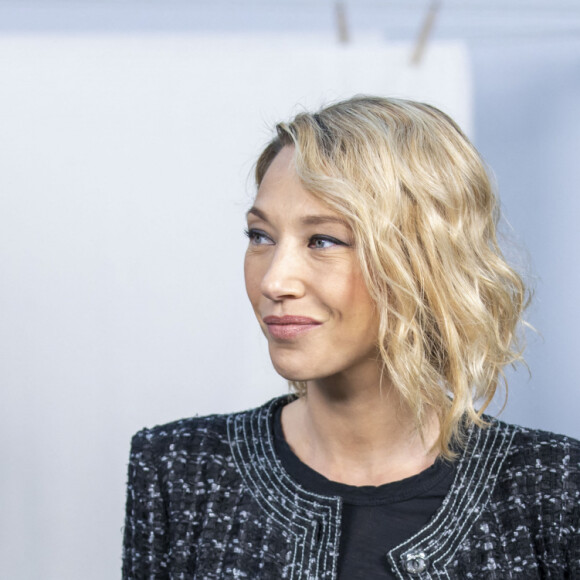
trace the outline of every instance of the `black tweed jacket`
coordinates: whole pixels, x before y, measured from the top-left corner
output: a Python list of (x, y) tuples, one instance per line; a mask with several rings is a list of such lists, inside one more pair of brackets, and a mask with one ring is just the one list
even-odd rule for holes
[[(288, 400), (284, 396), (254, 410), (235, 414), (186, 419), (137, 433), (133, 439), (130, 461), (123, 559), (123, 579), (175, 579), (328, 580), (336, 578), (341, 516), (341, 498), (322, 496), (304, 490), (287, 475), (274, 452), (271, 419), (274, 410)], [(429, 523), (414, 536), (388, 553), (387, 559), (397, 578), (410, 579), (580, 579), (580, 442), (569, 438), (494, 421), (489, 429), (472, 428), (466, 449), (457, 460), (456, 478), (441, 508)]]

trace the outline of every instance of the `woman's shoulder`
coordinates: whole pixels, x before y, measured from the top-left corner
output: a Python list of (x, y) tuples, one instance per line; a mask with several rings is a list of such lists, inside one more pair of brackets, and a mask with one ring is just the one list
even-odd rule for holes
[(213, 415), (184, 418), (152, 427), (145, 427), (132, 436), (131, 447), (133, 452), (148, 449), (162, 453), (166, 450), (184, 446), (188, 447), (202, 440), (211, 440), (218, 441), (225, 436), (226, 432), (227, 415)]
[(503, 422), (496, 419), (491, 419), (490, 430), (509, 434), (509, 444), (502, 459), (504, 464), (502, 471), (505, 479), (528, 490), (535, 489), (537, 493), (541, 490), (550, 490), (552, 494), (557, 490), (563, 490), (576, 496), (580, 495), (580, 441), (572, 437), (544, 430), (524, 427)]
[(515, 433), (514, 440), (519, 443), (530, 445), (539, 450), (547, 448), (569, 450), (580, 450), (580, 440), (570, 436), (545, 430), (525, 427), (518, 425), (512, 425)]
[(265, 405), (247, 410), (229, 413), (204, 415), (184, 418), (152, 427), (146, 427), (137, 432), (132, 439), (131, 447), (133, 453), (147, 449), (157, 454), (179, 450), (183, 451), (204, 449), (208, 451), (214, 451), (225, 445), (229, 445), (228, 425), (241, 420), (249, 420), (256, 415), (267, 413), (271, 407), (284, 397), (268, 401)]
[(580, 441), (572, 437), (566, 435), (539, 429), (523, 427), (518, 425), (509, 424), (498, 420), (492, 420), (497, 425), (510, 429), (513, 433), (510, 448), (512, 461), (522, 464), (530, 464), (534, 467), (540, 468), (544, 465), (560, 464), (564, 467), (578, 470), (580, 466)]

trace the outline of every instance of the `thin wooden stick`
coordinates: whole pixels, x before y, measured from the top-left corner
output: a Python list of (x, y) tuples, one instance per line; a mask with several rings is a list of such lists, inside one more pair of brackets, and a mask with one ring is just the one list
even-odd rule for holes
[(350, 39), (347, 20), (345, 7), (344, 2), (340, 1), (335, 1), (335, 10), (338, 38), (339, 43), (343, 44), (347, 44)]
[(415, 65), (419, 65), (423, 57), (428, 40), (435, 22), (436, 17), (441, 5), (441, 0), (432, 0), (426, 15), (420, 32), (417, 40), (411, 60), (411, 64)]

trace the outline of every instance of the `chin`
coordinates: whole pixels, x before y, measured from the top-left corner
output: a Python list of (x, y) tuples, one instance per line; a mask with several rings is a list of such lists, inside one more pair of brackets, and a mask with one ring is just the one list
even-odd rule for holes
[(298, 364), (294, 361), (285, 361), (281, 360), (277, 357), (271, 357), (271, 361), (275, 370), (280, 376), (289, 381), (294, 381), (298, 382), (311, 380), (315, 377), (316, 373), (308, 370), (307, 365), (303, 364)]
[(338, 374), (344, 369), (344, 365), (339, 364), (328, 352), (306, 352), (302, 349), (298, 350), (284, 349), (279, 348), (275, 345), (270, 344), (269, 349), (270, 358), (274, 368), (278, 374), (288, 381), (303, 382), (326, 378)]
[(298, 370), (279, 365), (273, 362), (274, 369), (280, 376), (289, 381), (302, 382), (309, 380), (313, 378), (310, 374), (298, 371)]

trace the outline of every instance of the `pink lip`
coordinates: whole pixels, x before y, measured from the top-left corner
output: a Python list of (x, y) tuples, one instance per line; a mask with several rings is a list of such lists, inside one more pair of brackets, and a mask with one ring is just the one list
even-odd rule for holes
[(281, 340), (291, 340), (321, 325), (321, 323), (311, 318), (300, 316), (267, 316), (262, 319), (268, 327), (268, 331), (273, 338)]

